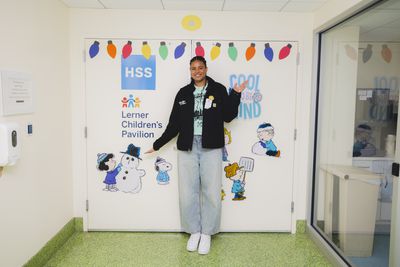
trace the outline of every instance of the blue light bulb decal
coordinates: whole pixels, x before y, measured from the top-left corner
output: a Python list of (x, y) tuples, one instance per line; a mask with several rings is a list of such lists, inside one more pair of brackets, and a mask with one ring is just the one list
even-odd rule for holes
[(180, 45), (175, 48), (174, 55), (175, 59), (178, 59), (179, 58), (184, 54), (185, 50), (186, 43), (182, 42)]
[(90, 57), (93, 58), (98, 54), (99, 50), (99, 43), (98, 41), (94, 41), (94, 43), (90, 46), (89, 53)]
[(269, 61), (272, 62), (274, 54), (274, 53), (269, 43), (266, 43), (265, 45), (264, 54), (265, 58)]

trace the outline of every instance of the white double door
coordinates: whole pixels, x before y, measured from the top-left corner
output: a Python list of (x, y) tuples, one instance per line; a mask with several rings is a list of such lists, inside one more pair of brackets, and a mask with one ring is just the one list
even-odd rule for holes
[[(108, 39), (86, 39), (87, 54), (95, 41), (99, 42), (99, 52), (92, 58), (88, 56), (86, 60), (87, 154), (87, 170), (88, 202), (87, 223), (89, 230), (148, 231), (180, 231), (176, 140), (174, 139), (156, 153), (143, 154), (165, 130), (175, 96), (179, 88), (190, 82), (189, 61), (196, 53), (196, 43), (201, 42), (208, 65), (208, 75), (228, 88), (249, 79), (248, 87), (242, 95), (238, 118), (225, 125), (227, 132), (227, 160), (223, 165), (228, 168), (221, 174), (222, 184), (222, 231), (267, 231), (290, 232), (292, 228), (292, 211), (295, 114), (297, 71), (297, 42), (291, 42), (289, 47), (287, 42), (268, 42), (271, 49), (264, 53), (266, 42), (234, 41), (215, 41), (195, 40), (132, 40), (132, 55), (143, 57), (150, 50), (142, 49), (144, 41), (149, 45), (153, 63), (147, 73), (154, 75), (155, 83), (154, 89), (150, 81), (146, 86), (152, 89), (122, 89), (122, 79), (126, 72), (123, 68), (121, 52), (128, 40), (111, 40), (117, 51), (116, 57), (109, 56)], [(259, 134), (267, 127), (274, 130), (272, 141), (279, 152), (276, 156), (255, 154), (252, 150), (253, 146), (262, 146)], [(246, 169), (245, 179), (241, 178), (245, 199), (236, 200), (233, 188), (234, 179), (227, 173), (235, 163)], [(119, 171), (114, 190), (107, 179), (107, 170), (99, 170), (99, 164), (107, 154), (113, 154), (116, 166), (110, 164), (110, 178), (113, 170)], [(135, 164), (128, 168), (125, 159), (133, 156)], [(172, 168), (162, 173), (162, 163), (168, 163)], [(130, 144), (141, 148), (139, 154), (129, 149)], [(159, 183), (162, 175), (168, 178), (168, 183)], [(134, 178), (141, 188), (128, 183)], [(165, 42), (166, 49), (160, 50), (160, 42)], [(138, 75), (135, 70), (127, 75)], [(237, 51), (227, 49), (233, 46)], [(127, 180), (123, 180), (125, 170)], [(250, 48), (252, 42), (256, 47)], [(137, 188), (129, 190), (129, 186)], [(140, 78), (145, 74), (144, 69)]]

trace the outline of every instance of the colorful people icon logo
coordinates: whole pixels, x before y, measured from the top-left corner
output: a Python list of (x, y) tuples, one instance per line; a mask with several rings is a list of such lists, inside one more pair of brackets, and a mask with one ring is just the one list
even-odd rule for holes
[(128, 105), (129, 109), (131, 106), (133, 108), (134, 107), (134, 103), (135, 101), (132, 94), (130, 94), (129, 97), (128, 101)]
[(122, 108), (127, 108), (128, 100), (126, 97), (123, 97), (122, 101), (121, 99), (122, 104)]
[(136, 97), (134, 101), (135, 105), (134, 106), (135, 108), (139, 108), (140, 106), (141, 101), (140, 101), (139, 97)]

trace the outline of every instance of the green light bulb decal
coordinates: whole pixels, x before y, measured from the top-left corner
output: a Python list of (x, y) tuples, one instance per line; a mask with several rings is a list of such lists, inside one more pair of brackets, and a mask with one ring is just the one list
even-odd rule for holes
[(165, 42), (164, 41), (160, 42), (159, 53), (159, 54), (164, 61), (167, 57), (168, 55), (168, 47), (167, 47)]
[(229, 58), (233, 61), (235, 61), (237, 57), (238, 53), (236, 47), (234, 47), (234, 43), (232, 42), (230, 42), (229, 45), (228, 52)]

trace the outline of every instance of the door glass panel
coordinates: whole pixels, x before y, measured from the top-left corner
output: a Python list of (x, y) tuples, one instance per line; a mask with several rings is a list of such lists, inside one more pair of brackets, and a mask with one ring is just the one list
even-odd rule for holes
[(393, 180), (391, 174), (391, 169), (395, 153), (397, 129), (400, 74), (400, 2), (394, 0), (381, 2), (320, 35), (320, 61), (318, 98), (316, 154), (314, 168), (314, 180), (313, 225), (344, 259), (355, 266), (389, 266), (389, 255), (392, 197)]

